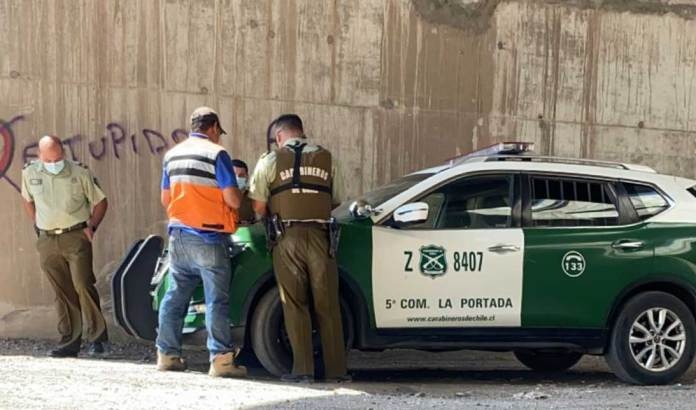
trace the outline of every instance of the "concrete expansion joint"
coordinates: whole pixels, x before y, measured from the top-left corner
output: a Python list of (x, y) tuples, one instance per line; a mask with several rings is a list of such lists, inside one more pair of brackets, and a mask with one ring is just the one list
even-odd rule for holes
[[(673, 13), (685, 18), (692, 18), (696, 16), (696, 1), (692, 0), (525, 0), (526, 2), (537, 3), (555, 4), (570, 7), (575, 7), (585, 9), (593, 9), (620, 12), (628, 12), (642, 14), (656, 14), (660, 15), (669, 13)], [(503, 0), (509, 2), (514, 0)]]
[(491, 19), (499, 5), (503, 3), (522, 3), (571, 7), (582, 9), (590, 9), (643, 14), (655, 14), (659, 15), (673, 13), (684, 18), (690, 19), (696, 16), (696, 0), (411, 0), (414, 9), (421, 18), (433, 24), (449, 26), (476, 33), (484, 32), (490, 27)]
[(415, 11), (419, 15), (425, 20), (431, 23), (449, 26), (477, 33), (483, 32), (489, 28), (490, 21), (497, 7), (503, 0), (411, 0)]

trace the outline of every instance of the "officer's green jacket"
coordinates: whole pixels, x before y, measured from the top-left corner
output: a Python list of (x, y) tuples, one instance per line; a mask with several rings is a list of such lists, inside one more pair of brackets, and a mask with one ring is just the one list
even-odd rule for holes
[[(276, 171), (277, 155), (275, 151), (271, 151), (262, 155), (257, 164), (250, 180), (249, 197), (254, 200), (262, 202), (269, 202), (270, 194), (270, 187), (276, 177)], [(334, 165), (332, 169), (332, 178), (333, 200), (337, 201), (344, 198), (343, 193), (343, 188), (340, 177), (340, 169)], [(296, 138), (290, 138), (283, 145), (291, 147), (302, 143), (306, 143), (303, 152), (310, 152), (317, 151), (319, 147), (302, 139)]]

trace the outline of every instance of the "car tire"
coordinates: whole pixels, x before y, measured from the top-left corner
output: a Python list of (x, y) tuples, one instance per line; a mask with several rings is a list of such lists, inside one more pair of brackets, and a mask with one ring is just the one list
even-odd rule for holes
[(573, 352), (549, 352), (530, 350), (522, 350), (514, 352), (515, 357), (524, 365), (532, 370), (542, 372), (562, 372), (576, 365), (582, 357), (583, 353)]
[[(277, 377), (290, 372), (292, 368), (292, 352), (285, 333), (283, 313), (278, 288), (274, 287), (263, 295), (257, 304), (252, 317), (250, 335), (252, 348), (259, 361), (268, 372)], [(341, 297), (341, 308), (345, 341), (347, 347), (352, 346), (354, 335), (354, 323), (346, 302)], [(323, 364), (320, 357), (315, 356), (317, 374), (323, 374)], [(315, 347), (319, 339), (315, 335)]]
[(288, 350), (282, 340), (282, 332), (281, 327), (284, 326), (283, 319), (282, 308), (279, 296), (278, 289), (274, 287), (263, 295), (256, 305), (251, 324), (251, 331), (250, 335), (252, 347), (256, 356), (266, 370), (273, 375), (278, 377), (282, 375), (290, 372), (292, 365), (292, 352)]
[[(618, 378), (628, 383), (642, 385), (657, 385), (671, 383), (686, 372), (694, 359), (696, 335), (696, 324), (693, 314), (681, 300), (671, 294), (655, 291), (650, 291), (634, 296), (624, 305), (613, 326), (607, 352), (605, 358), (610, 368)], [(652, 323), (649, 316), (653, 316)]]

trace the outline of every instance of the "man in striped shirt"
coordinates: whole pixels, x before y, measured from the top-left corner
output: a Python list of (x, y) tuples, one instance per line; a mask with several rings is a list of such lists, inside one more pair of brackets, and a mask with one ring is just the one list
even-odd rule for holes
[(209, 107), (200, 107), (191, 114), (191, 132), (188, 138), (173, 148), (165, 154), (161, 190), (161, 200), (169, 218), (169, 234), (170, 278), (169, 287), (159, 311), (159, 330), (156, 342), (158, 353), (157, 366), (159, 370), (183, 371), (187, 366), (181, 355), (181, 338), (184, 320), (192, 293), (202, 280), (206, 305), (206, 324), (211, 364), (209, 374), (215, 377), (240, 377), (246, 375), (246, 369), (235, 364), (235, 349), (232, 345), (228, 315), (231, 272), (230, 259), (228, 254), (230, 235), (236, 231), (241, 195), (233, 169), (232, 160), (226, 151), (219, 143), (221, 135), (225, 133), (220, 124), (218, 114)]

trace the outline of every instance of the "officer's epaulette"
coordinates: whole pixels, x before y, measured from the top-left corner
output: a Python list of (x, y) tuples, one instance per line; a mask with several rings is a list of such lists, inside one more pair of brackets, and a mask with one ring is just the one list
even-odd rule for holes
[(24, 164), (23, 169), (25, 169), (34, 164), (39, 160), (33, 160)]
[(84, 164), (79, 161), (73, 161), (74, 164), (82, 168), (87, 169), (88, 169), (87, 165)]

